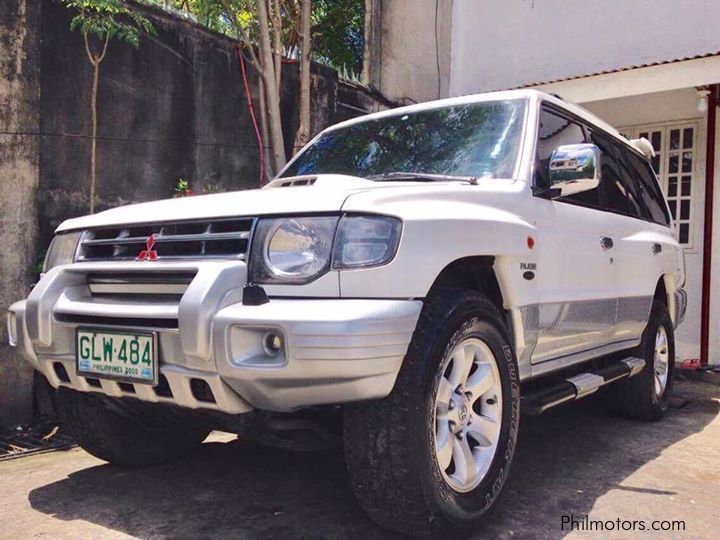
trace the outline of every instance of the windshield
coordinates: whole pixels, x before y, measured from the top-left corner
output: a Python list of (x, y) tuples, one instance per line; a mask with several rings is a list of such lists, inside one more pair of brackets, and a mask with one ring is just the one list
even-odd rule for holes
[(508, 178), (513, 176), (521, 141), (525, 107), (525, 100), (505, 100), (463, 104), (366, 121), (325, 133), (299, 155), (283, 173), (283, 177), (319, 174), (344, 174), (365, 177), (392, 172), (407, 172), (480, 177)]

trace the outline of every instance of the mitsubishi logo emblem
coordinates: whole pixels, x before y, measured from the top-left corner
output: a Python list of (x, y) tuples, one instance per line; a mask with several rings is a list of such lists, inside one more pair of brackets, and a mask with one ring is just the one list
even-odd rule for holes
[(146, 249), (142, 250), (137, 257), (135, 261), (155, 261), (159, 258), (157, 252), (154, 248), (156, 241), (156, 234), (151, 234), (146, 241)]

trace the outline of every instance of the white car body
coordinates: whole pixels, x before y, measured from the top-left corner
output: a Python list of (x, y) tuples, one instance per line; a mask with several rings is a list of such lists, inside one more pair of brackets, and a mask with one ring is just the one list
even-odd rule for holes
[[(184, 198), (130, 205), (63, 222), (57, 233), (140, 224), (247, 217), (320, 214), (368, 214), (392, 216), (402, 220), (402, 235), (397, 253), (389, 263), (374, 268), (331, 270), (307, 285), (275, 284), (262, 285), (270, 301), (261, 305), (244, 305), (243, 293), (247, 280), (247, 264), (241, 259), (77, 262), (50, 269), (25, 301), (12, 305), (9, 318), (11, 340), (54, 386), (241, 414), (254, 408), (287, 411), (306, 406), (385, 397), (392, 389), (426, 296), (445, 268), (466, 258), (483, 258), (491, 263), (524, 381), (639, 344), (656, 291), (662, 290), (674, 324), (678, 325), (684, 312), (684, 272), (682, 252), (671, 226), (536, 196), (532, 188), (540, 104), (547, 103), (605, 132), (633, 152), (638, 152), (618, 132), (584, 110), (552, 96), (529, 89), (464, 97), (386, 111), (328, 128), (332, 130), (373, 119), (464, 103), (511, 99), (526, 99), (523, 140), (515, 172), (510, 178), (481, 178), (474, 182), (376, 182), (352, 176), (318, 175), (310, 185), (285, 185), (292, 180), (277, 179), (263, 189)], [(151, 386), (136, 384), (132, 390), (104, 378), (94, 385), (75, 373), (75, 330), (80, 326), (106, 327), (113, 316), (159, 333), (160, 369), (171, 389), (170, 395), (158, 395)], [(167, 273), (188, 271), (194, 275), (176, 302), (145, 301), (141, 295), (108, 299), (94, 293), (87, 275), (102, 273)], [(263, 356), (262, 340), (268, 329), (283, 335), (285, 347), (274, 361)], [(213, 392), (214, 402), (198, 400), (190, 384), (193, 379), (205, 380)], [(177, 320), (177, 327), (156, 327), (142, 320)], [(65, 366), (65, 380), (58, 375), (57, 362)], [(614, 244), (609, 249), (602, 239), (611, 238)]]

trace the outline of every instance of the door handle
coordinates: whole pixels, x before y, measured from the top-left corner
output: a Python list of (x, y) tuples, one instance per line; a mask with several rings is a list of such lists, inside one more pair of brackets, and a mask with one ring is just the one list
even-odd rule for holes
[(662, 251), (662, 245), (659, 243), (653, 243), (651, 249), (652, 249), (652, 253), (656, 255), (660, 254)]
[(602, 248), (606, 250), (612, 249), (614, 245), (613, 239), (609, 237), (603, 235), (600, 239), (600, 243)]

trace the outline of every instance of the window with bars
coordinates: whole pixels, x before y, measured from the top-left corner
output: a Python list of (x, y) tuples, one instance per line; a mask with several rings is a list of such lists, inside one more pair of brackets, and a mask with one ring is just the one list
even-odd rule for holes
[(629, 138), (644, 137), (651, 142), (657, 154), (651, 159), (652, 166), (659, 178), (668, 202), (679, 242), (687, 248), (692, 248), (693, 244), (692, 232), (693, 206), (693, 178), (696, 166), (697, 123), (629, 128), (619, 130)]

